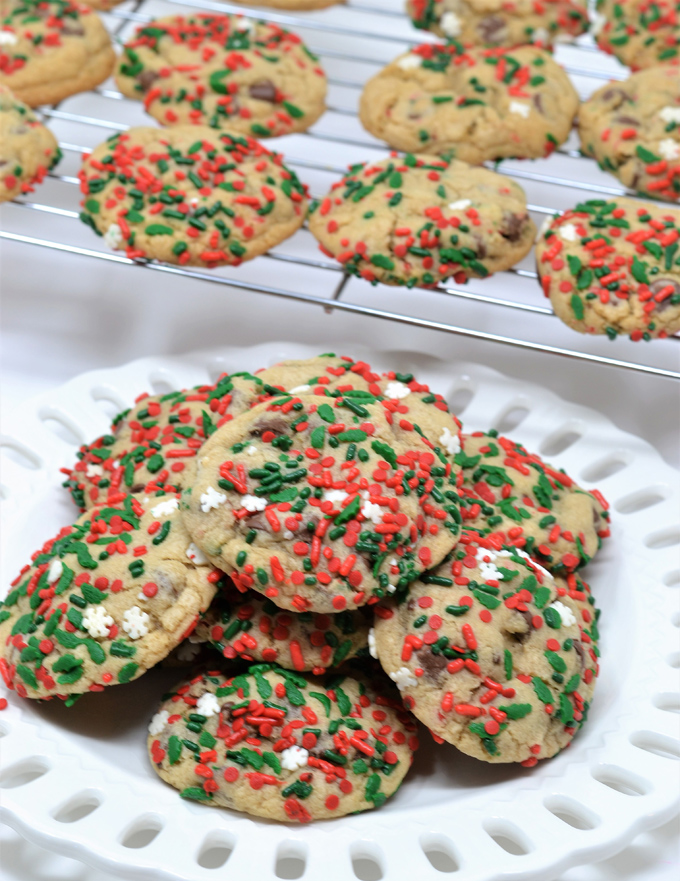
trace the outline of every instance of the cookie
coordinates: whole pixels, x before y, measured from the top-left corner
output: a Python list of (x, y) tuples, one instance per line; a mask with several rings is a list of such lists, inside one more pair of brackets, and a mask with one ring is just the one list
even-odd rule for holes
[(368, 647), (369, 620), (362, 610), (346, 611), (334, 614), (296, 613), (280, 609), (270, 600), (250, 589), (243, 593), (233, 588), (221, 591), (199, 621), (191, 638), (207, 642), (229, 660), (239, 658), (249, 661), (274, 662), (287, 669), (312, 672), (317, 675), (323, 674), (327, 668), (337, 666)]
[(40, 698), (102, 691), (104, 687), (134, 680), (172, 651), (195, 625), (199, 614), (209, 606), (221, 574), (213, 570), (195, 551), (178, 512), (178, 496), (159, 494), (149, 497), (127, 497), (117, 506), (95, 508), (47, 542), (15, 579), (0, 609), (0, 669), (7, 685), (23, 697)]
[(602, 169), (614, 173), (626, 187), (657, 199), (680, 202), (680, 67), (664, 65), (634, 74), (625, 82), (614, 82), (600, 88), (581, 108), (579, 119), (579, 130), (582, 152), (595, 158)]
[(546, 464), (537, 455), (528, 453), (523, 446), (492, 431), (463, 435), (463, 451), (456, 457), (462, 469), (462, 485), (460, 489), (461, 513), (465, 527), (482, 535), (493, 533), (505, 544), (520, 548), (554, 573), (564, 574), (583, 566), (598, 553), (603, 539), (610, 535), (608, 504), (599, 491), (587, 492), (579, 487), (569, 475)]
[(545, 0), (539, 4), (533, 0), (515, 0), (511, 3), (501, 0), (407, 0), (407, 12), (417, 28), (429, 30), (447, 39), (455, 39), (466, 45), (499, 46), (513, 47), (524, 44), (536, 44), (546, 47), (552, 46), (555, 42), (572, 39), (586, 31), (589, 25), (587, 3), (576, 0)]
[(344, 0), (235, 0), (233, 1), (243, 6), (256, 6), (266, 8), (289, 10), (311, 11), (324, 8), (344, 2)]
[(568, 138), (579, 104), (579, 99), (567, 75), (548, 52), (536, 47), (522, 46), (512, 50), (468, 48), (453, 40), (445, 45), (427, 44), (415, 47), (389, 64), (366, 84), (360, 100), (360, 119), (367, 131), (396, 149), (413, 153), (444, 154), (475, 165), (503, 158), (535, 158), (547, 156)]
[(512, 266), (525, 256), (532, 246), (536, 230), (527, 210), (525, 194), (518, 184), (485, 168), (473, 168), (465, 163), (408, 154), (402, 159), (396, 156), (380, 162), (352, 166), (349, 172), (315, 208), (309, 219), (309, 228), (318, 240), (323, 253), (340, 261), (346, 271), (370, 282), (431, 288), (451, 277), (459, 284), (471, 277), (483, 278)]
[(165, 129), (138, 127), (112, 136), (85, 158), (79, 176), (83, 195), (81, 219), (95, 230), (115, 250), (124, 250), (131, 259), (157, 259), (169, 263), (213, 268), (219, 265), (238, 265), (259, 255), (288, 238), (303, 224), (307, 210), (306, 189), (284, 164), (281, 155), (270, 152), (250, 136), (219, 133), (209, 127), (187, 125)]
[(447, 482), (450, 470), (415, 431), (407, 442), (398, 439), (380, 404), (366, 398), (342, 397), (324, 400), (317, 396), (289, 394), (261, 404), (216, 431), (199, 454), (196, 482), (183, 496), (184, 521), (196, 545), (240, 587), (253, 588), (286, 610), (331, 613), (355, 608), (390, 593), (407, 591), (411, 579), (443, 559), (458, 539), (460, 514), (457, 493)]
[(263, 664), (250, 667), (247, 672), (230, 678), (216, 670), (201, 674), (181, 684), (165, 699), (149, 725), (148, 750), (155, 771), (185, 798), (279, 821), (304, 823), (380, 807), (398, 788), (410, 766), (417, 744), (414, 721), (389, 689), (376, 691), (369, 682), (339, 675), (318, 679)]
[(9, 86), (18, 98), (31, 106), (56, 103), (74, 94), (91, 89), (104, 81), (113, 71), (115, 56), (108, 33), (100, 18), (86, 6), (69, 0), (0, 0), (0, 83)]
[(519, 762), (529, 767), (565, 748), (586, 720), (598, 671), (598, 616), (588, 586), (572, 573), (566, 580), (553, 577), (514, 548), (464, 535), (449, 561), (414, 584), (404, 603), (387, 602), (375, 619), (375, 651), (384, 669), (397, 684), (406, 705), (433, 733), (468, 754), (486, 762)]
[(57, 164), (62, 156), (56, 140), (52, 133), (42, 124), (26, 105), (15, 97), (9, 88), (0, 84), (0, 202), (7, 201), (22, 193), (32, 192), (35, 184), (41, 182), (49, 170)]
[(450, 412), (442, 395), (432, 392), (427, 384), (420, 383), (411, 373), (388, 371), (381, 374), (374, 371), (368, 363), (330, 354), (310, 359), (285, 361), (257, 373), (267, 387), (289, 392), (318, 394), (334, 398), (342, 395), (360, 401), (370, 395), (379, 401), (397, 438), (408, 443), (414, 430), (429, 441), (437, 457), (451, 467), (448, 477), (450, 486), (456, 486), (461, 469), (456, 463), (456, 455), (461, 449), (462, 426), (456, 416)]
[(318, 62), (298, 36), (272, 23), (252, 20), (239, 15), (198, 14), (160, 18), (141, 26), (125, 45), (116, 71), (116, 81), (122, 93), (130, 98), (143, 100), (146, 111), (165, 126), (198, 124), (259, 137), (268, 137), (306, 131), (325, 111), (326, 77)]
[(668, 337), (680, 331), (680, 256), (677, 251), (680, 238), (680, 210), (624, 198), (587, 201), (555, 218), (537, 244), (536, 257), (540, 280), (557, 316), (570, 327), (582, 333), (606, 334), (612, 339), (623, 333), (634, 341)]
[(597, 0), (596, 24), (594, 30), (598, 46), (605, 51), (616, 56), (621, 62), (634, 70), (650, 67), (667, 62), (680, 60), (680, 2), (676, 0), (603, 0)]
[(141, 493), (150, 482), (167, 487), (172, 491), (180, 491), (191, 484), (195, 475), (196, 456), (207, 437), (218, 428), (266, 396), (261, 381), (247, 373), (220, 376), (216, 383), (154, 396), (143, 394), (138, 397), (133, 407), (121, 413), (114, 419), (109, 433), (80, 448), (77, 463), (70, 469), (61, 469), (68, 476), (63, 485), (69, 490), (76, 505), (83, 510), (105, 503), (115, 503), (120, 494)]

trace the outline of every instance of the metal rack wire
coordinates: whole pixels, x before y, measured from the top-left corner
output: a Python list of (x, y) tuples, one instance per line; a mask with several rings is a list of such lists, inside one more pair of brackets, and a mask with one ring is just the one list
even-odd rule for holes
[[(443, 283), (435, 291), (412, 289), (406, 298), (394, 296), (394, 289), (348, 277), (341, 265), (320, 256), (310, 235), (302, 231), (295, 238), (307, 236), (300, 247), (276, 249), (257, 260), (296, 265), (300, 272), (321, 270), (331, 283), (325, 296), (296, 290), (292, 284), (279, 287), (243, 275), (242, 267), (219, 273), (152, 262), (136, 262), (119, 253), (82, 246), (61, 223), (58, 237), (29, 235), (20, 216), (32, 211), (78, 224), (78, 179), (74, 174), (61, 173), (59, 167), (48, 177), (66, 191), (43, 201), (46, 185), (10, 204), (0, 237), (6, 240), (161, 273), (270, 296), (386, 320), (533, 351), (680, 380), (677, 362), (679, 337), (655, 341), (652, 347), (583, 337), (562, 325), (542, 298), (536, 272), (529, 263), (463, 288)], [(365, 78), (406, 47), (436, 38), (411, 28), (402, 11), (402, 0), (370, 0), (308, 14), (285, 13), (205, 0), (135, 0), (112, 10), (105, 17), (114, 39), (123, 39), (135, 25), (179, 9), (237, 12), (275, 22), (299, 32), (327, 69), (330, 89), (327, 114), (308, 132), (278, 140), (275, 147), (284, 151), (288, 165), (314, 176), (313, 195), (322, 196), (328, 183), (345, 171), (348, 162), (381, 157), (387, 149), (363, 131), (356, 120), (356, 106)], [(529, 191), (529, 209), (539, 222), (587, 195), (607, 198), (625, 193), (615, 179), (604, 175), (573, 146), (564, 145), (550, 159), (533, 163), (503, 162), (502, 173), (520, 180)], [(124, 97), (114, 86), (106, 84), (89, 93), (91, 112), (78, 112), (70, 108), (74, 99), (41, 110), (46, 122), (56, 129), (61, 124), (94, 135), (90, 144), (60, 138), (60, 145), (70, 164), (107, 134), (128, 128), (128, 115), (139, 115), (139, 105)], [(622, 78), (626, 72), (606, 59), (583, 37), (576, 48), (560, 50), (565, 56), (559, 58), (585, 94), (610, 78)], [(510, 317), (521, 318), (518, 334), (506, 333)], [(465, 325), (457, 313), (466, 304)], [(343, 153), (341, 161), (329, 157), (338, 154), (338, 145)], [(118, 115), (127, 121), (121, 123), (110, 117)], [(97, 128), (107, 132), (97, 138)]]

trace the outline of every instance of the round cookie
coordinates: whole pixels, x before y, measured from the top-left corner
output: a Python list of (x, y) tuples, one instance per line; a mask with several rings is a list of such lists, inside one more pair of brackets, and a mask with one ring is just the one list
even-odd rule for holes
[(610, 535), (608, 504), (599, 491), (587, 492), (579, 487), (567, 474), (550, 466), (518, 444), (492, 431), (464, 435), (463, 450), (456, 458), (462, 469), (462, 484), (460, 488), (461, 513), (466, 529), (484, 535), (492, 533), (506, 545), (522, 549), (554, 573), (566, 573), (585, 565), (599, 551), (603, 539)]
[(536, 47), (522, 46), (512, 50), (468, 48), (453, 40), (445, 45), (427, 44), (416, 47), (395, 59), (366, 84), (360, 100), (360, 119), (367, 131), (396, 149), (408, 152), (445, 154), (475, 165), (503, 158), (535, 158), (547, 156), (568, 138), (579, 104), (579, 99), (567, 75), (548, 52)]
[(102, 503), (114, 503), (121, 493), (141, 493), (150, 482), (168, 487), (170, 491), (180, 491), (191, 484), (194, 478), (197, 452), (210, 434), (266, 396), (261, 381), (247, 373), (222, 375), (214, 385), (204, 385), (154, 396), (143, 394), (138, 397), (134, 406), (115, 417), (109, 433), (80, 448), (77, 462), (72, 469), (61, 469), (68, 476), (63, 486), (69, 489), (74, 502), (82, 511)]
[(375, 691), (373, 682), (337, 675), (318, 679), (264, 664), (251, 666), (245, 673), (232, 677), (211, 670), (179, 685), (163, 702), (149, 725), (148, 750), (153, 767), (162, 779), (180, 791), (182, 797), (275, 820), (304, 823), (379, 807), (396, 791), (407, 772), (418, 744), (413, 720), (389, 688)]
[(633, 74), (627, 81), (611, 83), (599, 89), (582, 105), (579, 117), (579, 130), (582, 152), (595, 158), (602, 169), (613, 173), (629, 188), (657, 199), (680, 202), (680, 66), (665, 65)]
[(415, 431), (407, 442), (398, 438), (379, 403), (342, 397), (327, 400), (314, 395), (288, 395), (261, 404), (216, 431), (199, 455), (196, 482), (183, 496), (184, 521), (196, 545), (240, 587), (252, 587), (286, 610), (331, 613), (355, 608), (394, 592), (404, 592), (419, 573), (441, 561), (458, 540), (460, 515), (456, 490), (447, 488), (450, 465), (444, 465)]
[(332, 615), (308, 612), (296, 613), (280, 609), (270, 600), (250, 589), (244, 593), (233, 588), (221, 591), (199, 621), (192, 639), (203, 641), (210, 644), (229, 660), (240, 658), (250, 661), (274, 662), (287, 669), (312, 672), (316, 675), (323, 674), (328, 667), (336, 667), (368, 647), (369, 620), (362, 610), (340, 612)]
[(273, 23), (252, 20), (239, 15), (198, 14), (189, 16), (170, 16), (142, 25), (125, 45), (116, 73), (116, 82), (124, 95), (144, 101), (145, 109), (163, 125), (198, 124), (259, 137), (277, 136), (307, 130), (325, 111), (326, 77), (315, 56), (311, 54), (299, 37)]
[(34, 184), (41, 182), (49, 170), (57, 164), (61, 157), (61, 153), (54, 135), (41, 123), (26, 105), (15, 97), (9, 88), (0, 84), (0, 202), (8, 201), (21, 193), (32, 192)]
[(603, 0), (597, 0), (596, 24), (593, 28), (598, 46), (605, 51), (616, 56), (621, 62), (633, 69), (647, 68), (670, 61), (680, 60), (680, 2), (676, 0)]
[(101, 83), (111, 74), (115, 61), (115, 56), (108, 33), (100, 18), (86, 6), (69, 0), (0, 0), (0, 82), (10, 87), (18, 98), (31, 106), (56, 103), (74, 94), (88, 90)]
[(121, 505), (93, 509), (44, 545), (14, 581), (0, 609), (0, 669), (8, 687), (23, 697), (43, 698), (102, 691), (105, 686), (130, 682), (166, 656), (194, 628), (200, 612), (208, 608), (221, 575), (196, 554), (178, 511), (178, 496), (160, 493), (149, 498), (126, 496)]
[(219, 265), (238, 265), (265, 252), (292, 235), (303, 224), (307, 209), (306, 189), (284, 164), (281, 155), (270, 152), (249, 136), (220, 133), (208, 127), (188, 125), (165, 129), (138, 127), (112, 136), (85, 158), (79, 175), (83, 197), (81, 220), (92, 227), (115, 250), (124, 249), (131, 259), (157, 259), (169, 263), (213, 268)]
[(240, 5), (287, 10), (313, 11), (342, 3), (346, 0), (233, 0)]
[(612, 340), (619, 334), (625, 334), (634, 341), (668, 337), (680, 331), (680, 256), (677, 249), (680, 236), (680, 210), (624, 198), (616, 198), (609, 201), (597, 200), (582, 203), (554, 219), (537, 244), (536, 257), (539, 276), (545, 294), (549, 296), (556, 315), (570, 327), (582, 333), (607, 334)]
[(525, 194), (518, 184), (485, 168), (472, 168), (465, 163), (409, 154), (402, 159), (396, 156), (380, 162), (352, 166), (349, 172), (316, 207), (309, 219), (309, 228), (318, 240), (322, 252), (340, 261), (347, 272), (375, 283), (412, 286), (433, 287), (451, 277), (459, 284), (471, 277), (484, 277), (513, 266), (530, 251), (535, 237), (535, 227), (527, 211)]
[(587, 3), (576, 0), (544, 0), (540, 4), (532, 0), (515, 0), (511, 4), (505, 0), (407, 0), (406, 9), (415, 27), (431, 31), (447, 39), (455, 39), (465, 44), (512, 47), (524, 44), (537, 44), (548, 48), (556, 42), (572, 39), (586, 31), (589, 25)]
[(399, 687), (406, 706), (436, 735), (451, 743), (465, 753), (487, 762), (520, 762), (527, 767), (564, 749), (586, 720), (598, 672), (597, 613), (588, 586), (572, 573), (566, 580), (556, 579), (518, 550), (464, 535), (449, 561), (413, 585), (406, 601), (399, 605), (391, 601), (378, 608), (373, 645), (382, 666)]

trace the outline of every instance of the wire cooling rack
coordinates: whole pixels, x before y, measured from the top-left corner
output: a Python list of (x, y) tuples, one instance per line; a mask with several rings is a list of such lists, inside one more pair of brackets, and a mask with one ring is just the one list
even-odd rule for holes
[[(141, 301), (149, 277), (140, 273), (145, 269), (221, 286), (229, 297), (247, 292), (292, 300), (327, 309), (379, 318), (476, 339), (679, 380), (679, 337), (636, 344), (621, 338), (615, 341), (576, 334), (558, 320), (542, 294), (531, 255), (514, 268), (485, 280), (472, 280), (462, 288), (443, 283), (435, 290), (405, 290), (371, 284), (347, 275), (339, 264), (322, 256), (307, 229), (250, 264), (211, 271), (154, 263), (138, 263), (110, 250), (78, 221), (79, 194), (77, 174), (81, 156), (111, 134), (134, 125), (154, 125), (140, 104), (123, 97), (112, 82), (40, 111), (58, 138), (65, 158), (36, 191), (3, 207), (1, 237), (6, 240), (131, 267), (130, 285), (139, 285)], [(270, 140), (268, 146), (281, 151), (315, 196), (322, 196), (351, 163), (384, 158), (387, 148), (363, 130), (356, 115), (362, 84), (392, 58), (417, 43), (436, 40), (433, 35), (414, 29), (403, 11), (403, 0), (359, 0), (311, 13), (286, 13), (209, 0), (131, 0), (103, 16), (116, 43), (124, 42), (138, 24), (162, 15), (200, 10), (240, 13), (273, 21), (298, 32), (320, 58), (329, 78), (328, 111), (308, 132)], [(581, 156), (575, 135), (549, 158), (532, 162), (504, 161), (499, 171), (518, 180), (526, 190), (530, 210), (539, 228), (546, 218), (586, 198), (607, 198), (625, 193), (616, 179), (600, 171), (592, 160)], [(598, 51), (589, 35), (558, 47), (557, 58), (564, 65), (583, 99), (608, 79), (624, 79), (628, 72), (613, 59)]]

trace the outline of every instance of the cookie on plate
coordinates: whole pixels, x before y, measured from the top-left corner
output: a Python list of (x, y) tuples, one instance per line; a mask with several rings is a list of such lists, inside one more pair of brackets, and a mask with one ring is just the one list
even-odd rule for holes
[(603, 539), (610, 535), (608, 504), (599, 491), (587, 492), (578, 486), (569, 475), (547, 464), (537, 455), (528, 453), (523, 446), (492, 431), (463, 435), (463, 451), (456, 457), (462, 469), (462, 484), (460, 488), (461, 512), (466, 529), (485, 535), (491, 532), (504, 543), (528, 553), (550, 571), (562, 574), (584, 566), (599, 551)]
[(413, 584), (407, 599), (400, 604), (388, 601), (376, 617), (374, 649), (383, 667), (400, 688), (405, 705), (435, 734), (470, 755), (487, 762), (520, 762), (527, 767), (556, 754), (567, 745), (586, 720), (598, 671), (598, 616), (588, 586), (573, 574), (566, 580), (554, 577), (515, 549), (464, 535), (449, 561)]
[(576, 0), (545, 0), (539, 4), (534, 0), (515, 0), (511, 4), (505, 0), (407, 0), (407, 11), (416, 27), (428, 30), (448, 39), (455, 39), (465, 44), (512, 47), (524, 44), (537, 44), (548, 48), (556, 42), (571, 39), (585, 32), (589, 25), (587, 3)]
[(209, 606), (221, 575), (196, 553), (178, 511), (179, 497), (162, 493), (147, 497), (127, 497), (117, 506), (94, 508), (43, 546), (15, 579), (0, 609), (0, 668), (7, 685), (23, 697), (40, 698), (102, 691), (105, 686), (133, 681), (171, 652), (196, 624), (199, 614)]
[(116, 71), (116, 82), (124, 95), (144, 101), (145, 109), (164, 126), (199, 124), (260, 137), (276, 136), (307, 130), (325, 110), (326, 78), (317, 58), (311, 54), (299, 37), (273, 23), (252, 20), (239, 15), (196, 14), (188, 16), (177, 15), (157, 19), (141, 26), (126, 43)]
[(10, 87), (18, 98), (33, 107), (58, 102), (72, 95), (90, 89), (104, 81), (113, 71), (115, 56), (108, 33), (101, 20), (89, 7), (69, 0), (0, 0), (0, 82)]
[(457, 494), (446, 481), (450, 469), (440, 461), (426, 441), (414, 430), (408, 440), (398, 438), (379, 403), (347, 397), (323, 399), (318, 396), (286, 394), (261, 404), (216, 431), (199, 455), (196, 482), (183, 495), (184, 521), (196, 545), (239, 586), (253, 588), (286, 610), (331, 613), (364, 605), (390, 593), (407, 591), (409, 583), (421, 572), (440, 562), (458, 540), (460, 515)]
[(663, 65), (634, 74), (624, 82), (613, 82), (597, 90), (590, 99), (583, 104), (579, 116), (579, 130), (582, 152), (595, 158), (602, 169), (612, 172), (629, 188), (657, 199), (680, 202), (680, 66)]
[(531, 250), (536, 231), (527, 209), (525, 194), (518, 184), (485, 168), (473, 168), (463, 162), (409, 154), (402, 158), (396, 156), (379, 162), (352, 166), (347, 174), (316, 207), (309, 220), (309, 228), (318, 240), (324, 253), (340, 261), (347, 272), (372, 282), (398, 285), (432, 287), (452, 277), (460, 284), (471, 277), (482, 278), (513, 266)]
[(680, 2), (675, 0), (610, 0), (597, 0), (596, 24), (594, 30), (599, 48), (614, 55), (624, 64), (635, 70), (650, 67), (667, 62), (680, 60)]
[(152, 396), (144, 393), (138, 397), (134, 406), (115, 417), (109, 433), (80, 448), (77, 463), (70, 469), (61, 469), (68, 477), (63, 484), (70, 492), (74, 502), (81, 510), (115, 502), (120, 494), (140, 494), (150, 482), (173, 490), (180, 491), (191, 484), (195, 475), (196, 455), (208, 436), (221, 425), (248, 409), (266, 395), (261, 381), (248, 373), (223, 374), (216, 383)]
[(81, 219), (95, 230), (115, 250), (124, 249), (131, 259), (157, 259), (169, 263), (213, 268), (220, 265), (238, 265), (259, 255), (291, 236), (303, 224), (307, 210), (306, 190), (293, 171), (287, 168), (279, 154), (271, 153), (252, 137), (218, 132), (206, 126), (183, 125), (165, 129), (138, 127), (112, 136), (85, 158), (79, 176), (83, 195)]
[(244, 673), (230, 678), (218, 671), (208, 671), (180, 684), (163, 702), (149, 725), (148, 750), (155, 771), (185, 798), (280, 821), (304, 823), (380, 807), (397, 789), (409, 769), (417, 743), (415, 722), (389, 687), (376, 691), (373, 682), (336, 675), (318, 679), (264, 664), (252, 666)]
[(22, 193), (31, 192), (34, 184), (41, 182), (49, 170), (55, 166), (62, 156), (54, 135), (39, 121), (26, 104), (16, 98), (9, 88), (0, 84), (0, 202), (7, 201)]
[(369, 618), (362, 610), (346, 611), (334, 614), (298, 613), (280, 609), (271, 600), (252, 590), (242, 592), (233, 587), (221, 590), (209, 608), (201, 617), (191, 640), (207, 642), (229, 660), (239, 658), (249, 661), (274, 662), (287, 669), (312, 672), (317, 675), (354, 657), (368, 646)]
[(424, 44), (397, 58), (366, 83), (360, 102), (360, 119), (367, 131), (399, 150), (415, 153), (445, 154), (472, 164), (504, 158), (535, 158), (547, 156), (568, 138), (579, 104), (579, 99), (566, 73), (545, 50), (530, 46), (507, 49), (466, 48), (460, 43), (453, 41), (445, 45)]
[(612, 339), (623, 333), (635, 341), (669, 337), (680, 331), (680, 257), (677, 250), (680, 237), (680, 210), (666, 206), (622, 198), (584, 202), (554, 219), (538, 242), (536, 250), (537, 267), (544, 292), (549, 297), (556, 315), (570, 327), (582, 333), (606, 334)]

